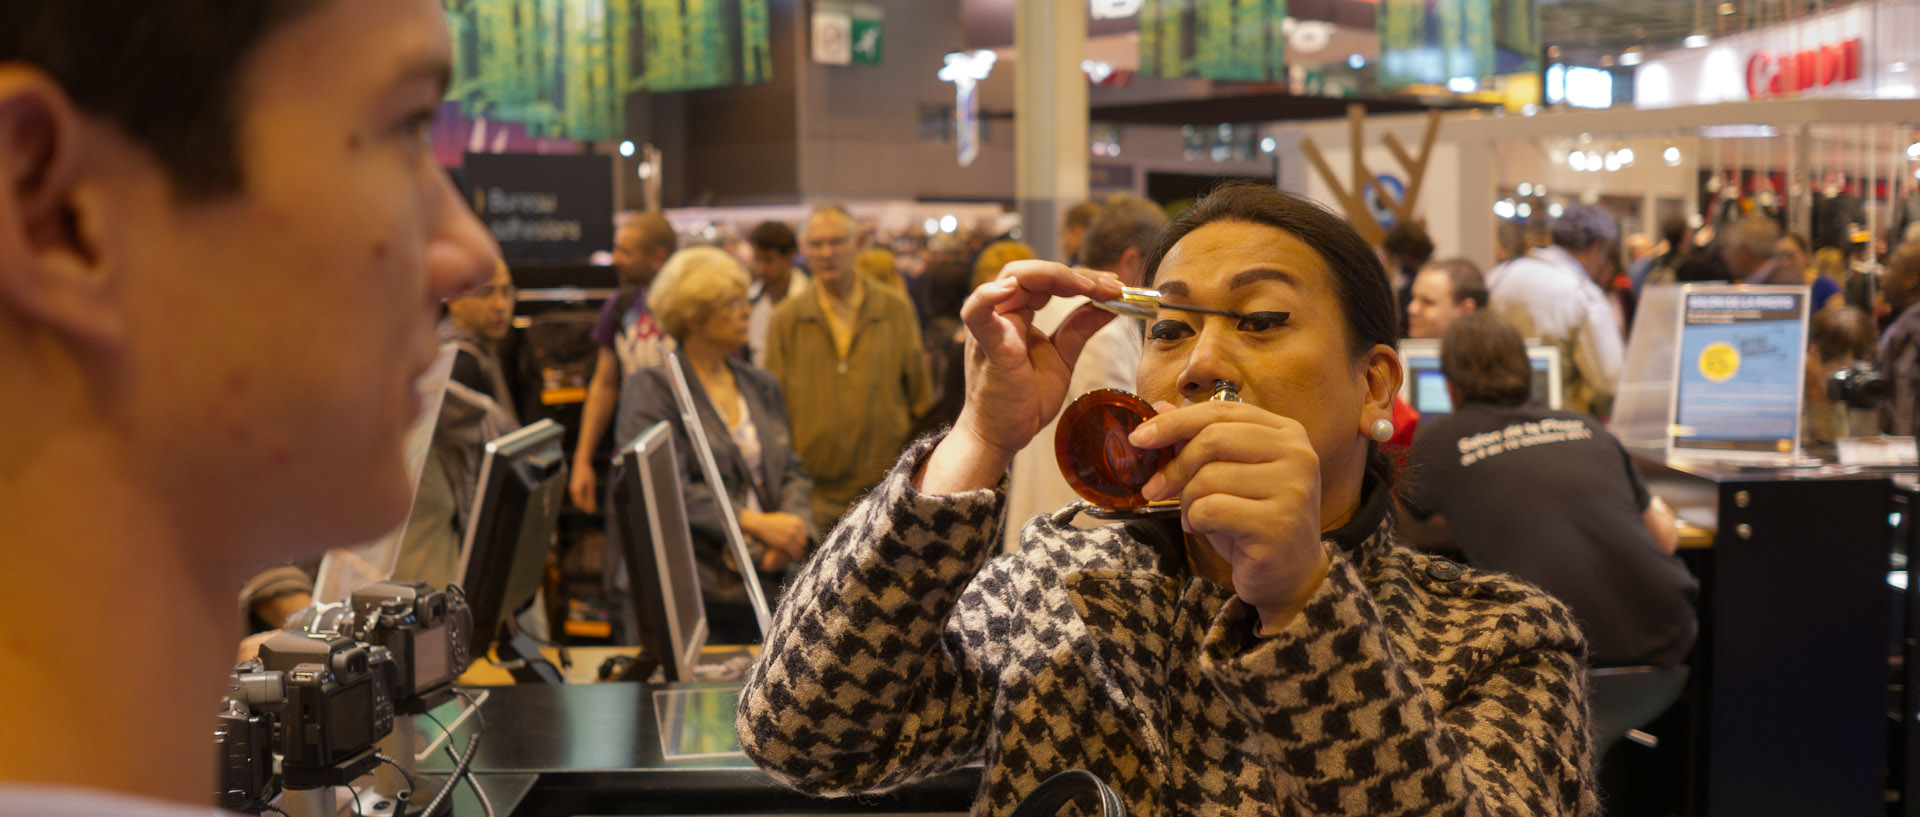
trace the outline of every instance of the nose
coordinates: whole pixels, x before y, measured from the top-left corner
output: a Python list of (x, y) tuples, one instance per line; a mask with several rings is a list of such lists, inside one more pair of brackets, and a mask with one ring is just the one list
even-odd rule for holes
[(1212, 396), (1216, 381), (1229, 381), (1245, 388), (1246, 382), (1237, 365), (1237, 359), (1230, 345), (1231, 327), (1222, 325), (1229, 319), (1209, 316), (1199, 329), (1179, 379), (1179, 392), (1187, 402), (1204, 402)]
[(436, 304), (459, 293), (470, 291), (484, 284), (492, 277), (499, 250), (486, 228), (471, 211), (445, 174), (436, 170), (437, 200), (426, 255), (429, 290), (429, 303)]

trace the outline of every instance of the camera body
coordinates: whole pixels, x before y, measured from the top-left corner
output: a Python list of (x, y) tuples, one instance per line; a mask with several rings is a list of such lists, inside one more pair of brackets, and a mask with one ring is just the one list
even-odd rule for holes
[(1877, 368), (1870, 363), (1858, 361), (1849, 366), (1834, 372), (1826, 381), (1826, 393), (1829, 400), (1856, 409), (1874, 408), (1885, 402), (1891, 396), (1891, 385)]
[(352, 621), (351, 634), (357, 640), (389, 651), (398, 671), (392, 695), (402, 713), (422, 712), (445, 700), (467, 663), (468, 637), (472, 627), (470, 610), (456, 588), (443, 593), (422, 582), (375, 582), (351, 594)]
[(259, 650), (264, 669), (284, 675), (285, 699), (280, 715), (279, 744), (287, 785), (302, 785), (297, 769), (328, 769), (355, 759), (364, 753), (371, 759), (371, 748), (392, 731), (395, 717), (394, 690), (399, 673), (386, 648), (361, 645), (341, 634), (282, 632), (265, 641)]
[(266, 671), (258, 661), (239, 664), (230, 678), (215, 730), (216, 772), (215, 805), (233, 811), (249, 811), (270, 800), (278, 791), (273, 769), (273, 734), (277, 724), (276, 714), (285, 698), (284, 677), (281, 673)]

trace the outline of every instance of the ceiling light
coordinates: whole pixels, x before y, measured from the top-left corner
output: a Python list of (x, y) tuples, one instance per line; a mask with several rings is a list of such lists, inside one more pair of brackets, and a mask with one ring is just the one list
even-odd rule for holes
[(1920, 160), (1920, 141), (1916, 141), (1908, 146), (1906, 150), (1906, 154), (1910, 160)]
[(1513, 201), (1505, 199), (1494, 202), (1493, 209), (1496, 216), (1503, 219), (1510, 219), (1514, 217), (1516, 213), (1516, 208)]
[(1629, 50), (1620, 55), (1618, 61), (1621, 66), (1632, 66), (1639, 65), (1643, 60), (1643, 54), (1637, 50)]
[(1522, 202), (1517, 205), (1516, 210), (1517, 215), (1521, 218), (1530, 218), (1532, 213), (1532, 206), (1526, 202)]
[(1362, 55), (1358, 53), (1352, 53), (1348, 58), (1347, 63), (1352, 70), (1359, 70), (1364, 68), (1367, 63), (1366, 58)]
[(957, 231), (958, 222), (955, 216), (949, 214), (941, 217), (939, 224), (941, 231), (947, 233), (953, 233)]
[(1559, 202), (1553, 202), (1548, 209), (1548, 213), (1551, 218), (1560, 218), (1564, 212), (1564, 206)]
[(1585, 172), (1588, 168), (1587, 153), (1579, 151), (1573, 151), (1568, 156), (1568, 163), (1572, 170), (1579, 172)]
[(1448, 80), (1447, 85), (1448, 90), (1460, 94), (1470, 93), (1476, 90), (1478, 86), (1476, 80), (1471, 77), (1460, 76)]
[(1683, 46), (1690, 49), (1705, 47), (1710, 41), (1708, 35), (1697, 33), (1688, 36), (1683, 39)]
[(1668, 166), (1677, 166), (1681, 163), (1682, 157), (1680, 149), (1675, 146), (1667, 146), (1663, 152), (1663, 159)]
[(1277, 147), (1275, 139), (1271, 137), (1263, 137), (1260, 142), (1260, 149), (1262, 153), (1269, 154), (1274, 153)]
[(1629, 147), (1621, 147), (1618, 152), (1620, 163), (1624, 166), (1629, 166), (1634, 162), (1635, 156), (1633, 150)]
[(1728, 2), (1720, 3), (1717, 10), (1718, 15), (1723, 16), (1730, 16), (1736, 13), (1736, 7), (1734, 3)]
[(620, 142), (618, 149), (621, 156), (626, 157), (631, 157), (635, 151), (635, 146), (632, 141), (629, 140)]
[(1533, 193), (1532, 184), (1523, 182), (1518, 185), (1517, 190), (1518, 195), (1525, 197), (1530, 197)]
[(924, 230), (929, 235), (936, 234), (939, 230), (939, 221), (935, 218), (928, 218), (924, 223)]

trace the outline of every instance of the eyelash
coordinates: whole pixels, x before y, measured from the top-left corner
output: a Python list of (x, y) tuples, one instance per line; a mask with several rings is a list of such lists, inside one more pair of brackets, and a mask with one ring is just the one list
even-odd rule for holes
[[(1284, 312), (1267, 311), (1247, 313), (1237, 326), (1244, 331), (1261, 332), (1278, 328), (1286, 324), (1291, 314)], [(1186, 322), (1175, 320), (1161, 320), (1152, 325), (1148, 332), (1148, 338), (1157, 341), (1170, 341), (1178, 339), (1182, 331), (1189, 334), (1193, 331)], [(1253, 328), (1248, 328), (1248, 324), (1253, 324)]]
[(430, 109), (422, 109), (408, 115), (402, 122), (402, 132), (417, 140), (423, 145), (431, 143), (431, 130), (436, 112)]

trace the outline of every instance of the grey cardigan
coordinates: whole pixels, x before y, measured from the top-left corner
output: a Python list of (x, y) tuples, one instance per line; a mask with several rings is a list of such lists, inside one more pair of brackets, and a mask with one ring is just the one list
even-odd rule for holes
[(919, 494), (909, 480), (933, 443), (923, 439), (837, 528), (788, 590), (740, 700), (736, 729), (747, 754), (785, 784), (827, 796), (883, 791), (978, 760), (986, 766), (975, 815), (1004, 815), (1042, 780), (1061, 770), (1084, 767), (1111, 782), (1135, 815), (1595, 815), (1599, 810), (1592, 782), (1582, 636), (1564, 605), (1526, 584), (1407, 549), (1394, 541), (1386, 491), (1375, 489), (1351, 525), (1332, 534), (1333, 568), (1302, 614), (1272, 638), (1256, 637), (1254, 612), (1225, 588), (1188, 574), (1178, 527), (1146, 521), (1082, 531), (1068, 524), (1069, 513), (1038, 517), (1025, 528), (1021, 551), (996, 556), (1005, 487), (940, 498)]
[[(688, 519), (701, 567), (704, 594), (723, 600), (744, 601), (745, 595), (726, 547), (724, 520), (684, 425), (672, 389), (667, 364), (643, 369), (624, 379), (616, 410), (615, 439), (623, 446), (659, 420), (673, 423)], [(794, 514), (806, 522), (811, 540), (819, 540), (808, 498), (813, 485), (793, 449), (785, 405), (778, 382), (770, 374), (730, 358), (728, 363), (754, 423), (762, 449), (761, 482), (758, 492), (762, 512)], [(681, 364), (735, 513), (746, 508), (748, 492), (755, 490), (746, 461), (696, 376)], [(749, 549), (757, 561), (766, 546), (749, 537)]]

